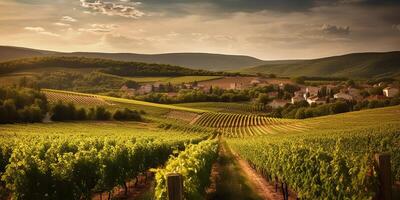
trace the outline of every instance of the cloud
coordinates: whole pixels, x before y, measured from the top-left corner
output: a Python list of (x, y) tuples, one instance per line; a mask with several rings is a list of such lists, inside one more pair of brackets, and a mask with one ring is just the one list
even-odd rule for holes
[(77, 20), (69, 16), (63, 16), (61, 19), (61, 21), (70, 22), (76, 22)]
[(94, 12), (99, 13), (110, 16), (119, 16), (128, 18), (132, 18), (136, 19), (141, 17), (145, 15), (145, 13), (137, 9), (136, 7), (142, 3), (138, 2), (126, 1), (121, 1), (121, 0), (116, 2), (111, 0), (107, 1), (97, 0), (80, 0), (82, 8), (83, 7), (89, 9)]
[(42, 27), (26, 27), (23, 29), (30, 31), (40, 34), (49, 36), (58, 37), (61, 35), (47, 31)]
[(72, 26), (69, 24), (58, 22), (57, 23), (53, 23), (53, 25), (63, 27), (68, 27)]
[(326, 24), (324, 24), (321, 28), (323, 32), (327, 34), (340, 35), (346, 35), (350, 34), (350, 27), (348, 26), (341, 26)]
[(91, 23), (90, 28), (82, 28), (78, 29), (78, 31), (83, 32), (100, 33), (107, 33), (111, 32), (118, 27), (117, 25), (113, 24), (92, 24)]

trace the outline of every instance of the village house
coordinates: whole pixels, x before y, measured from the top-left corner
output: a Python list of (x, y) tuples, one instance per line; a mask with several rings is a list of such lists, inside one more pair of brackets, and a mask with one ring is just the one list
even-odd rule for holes
[(231, 83), (229, 89), (238, 90), (242, 89), (243, 88), (243, 84), (242, 83), (238, 83), (234, 82), (236, 83)]
[(350, 95), (342, 92), (338, 92), (340, 93), (334, 94), (334, 98), (337, 99), (338, 99), (353, 100), (353, 96)]
[(295, 96), (291, 98), (291, 103), (294, 104), (297, 102), (299, 102), (305, 100), (302, 96)]
[(399, 94), (399, 89), (392, 87), (387, 87), (383, 89), (383, 92), (384, 96), (391, 98), (392, 97), (397, 96), (395, 95)]
[(130, 88), (125, 85), (123, 85), (120, 89), (120, 91), (124, 93), (126, 96), (130, 96), (130, 97), (135, 95), (136, 90), (132, 88)]
[(137, 93), (141, 95), (149, 93), (153, 91), (154, 89), (152, 84), (147, 84), (140, 86), (140, 87), (137, 91)]
[(273, 108), (283, 107), (287, 104), (291, 102), (287, 100), (274, 99), (274, 100), (267, 105), (271, 106)]
[(306, 87), (305, 93), (303, 95), (304, 99), (308, 99), (306, 98), (313, 96), (317, 96), (319, 91), (320, 91), (320, 88), (316, 87)]
[(315, 104), (324, 104), (326, 103), (326, 99), (325, 98), (321, 98), (317, 96), (311, 96), (306, 99), (306, 101), (310, 104), (308, 105)]

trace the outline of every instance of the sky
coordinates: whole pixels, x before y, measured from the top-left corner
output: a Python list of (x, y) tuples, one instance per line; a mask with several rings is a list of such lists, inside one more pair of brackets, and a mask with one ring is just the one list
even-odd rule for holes
[(400, 0), (137, 0), (0, 0), (0, 45), (8, 45), (69, 52), (79, 51), (144, 53), (148, 54), (178, 52), (199, 52), (247, 55), (267, 60), (296, 59), (316, 58), (355, 52), (374, 52), (400, 50)]

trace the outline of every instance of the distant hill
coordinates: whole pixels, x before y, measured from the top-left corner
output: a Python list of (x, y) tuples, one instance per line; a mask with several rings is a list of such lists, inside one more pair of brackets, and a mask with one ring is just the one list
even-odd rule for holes
[(100, 71), (109, 74), (123, 76), (181, 76), (200, 75), (198, 76), (223, 75), (228, 73), (214, 72), (203, 70), (198, 70), (163, 64), (152, 64), (136, 62), (129, 62), (106, 59), (95, 58), (77, 57), (49, 56), (42, 57), (26, 58), (3, 62), (0, 63), (0, 75), (5, 74), (18, 72), (37, 71), (46, 72), (56, 68), (59, 69), (61, 68), (67, 70), (73, 69), (80, 72)]
[(40, 56), (65, 56), (82, 57), (97, 58), (110, 59), (122, 61), (142, 62), (149, 63), (167, 64), (172, 65), (181, 66), (193, 69), (200, 69), (216, 71), (232, 70), (241, 68), (260, 65), (264, 63), (264, 61), (248, 56), (201, 53), (177, 53), (155, 54), (145, 54), (123, 53), (108, 53), (86, 52), (75, 52), (69, 53), (50, 51), (46, 51), (26, 48), (6, 46), (0, 46), (0, 62), (23, 58), (26, 58)]
[(276, 74), (282, 76), (305, 76), (328, 77), (368, 78), (395, 77), (400, 77), (400, 51), (394, 51), (396, 52), (374, 53), (356, 53), (339, 56), (308, 60), (299, 60), (276, 62), (277, 61), (267, 62), (262, 65), (254, 67), (240, 69), (239, 72), (254, 74), (257, 73)]

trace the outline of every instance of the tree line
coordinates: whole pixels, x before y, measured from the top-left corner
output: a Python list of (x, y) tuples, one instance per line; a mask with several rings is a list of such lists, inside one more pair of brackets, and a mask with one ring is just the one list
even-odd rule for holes
[(98, 69), (106, 73), (123, 76), (173, 76), (196, 75), (228, 75), (231, 73), (219, 72), (214, 72), (203, 70), (196, 70), (173, 65), (149, 63), (131, 62), (119, 61), (107, 59), (94, 58), (78, 57), (54, 56), (48, 56), (46, 57), (38, 57), (21, 59), (0, 63), (0, 74), (10, 73), (22, 70), (26, 70), (38, 68), (52, 68), (56, 67), (81, 69), (79, 68), (89, 68)]
[(47, 113), (51, 116), (51, 120), (56, 121), (83, 120), (108, 120), (131, 121), (141, 121), (142, 119), (141, 114), (144, 114), (144, 111), (139, 112), (135, 110), (126, 109), (118, 109), (112, 112), (103, 107), (100, 106), (88, 108), (78, 108), (74, 103), (64, 103), (60, 101), (53, 105), (49, 104), (45, 95), (38, 90), (33, 89), (16, 87), (4, 88), (0, 88), (0, 124), (15, 123), (29, 123), (42, 122)]
[(309, 105), (307, 101), (301, 101), (294, 104), (288, 104), (283, 107), (281, 107), (274, 109), (270, 107), (266, 106), (265, 109), (269, 113), (268, 115), (272, 117), (283, 118), (301, 119), (322, 116), (343, 113), (352, 111), (356, 111), (366, 109), (370, 109), (383, 107), (400, 105), (400, 97), (394, 97), (396, 98), (381, 100), (366, 100), (358, 102), (356, 101), (351, 101), (341, 100), (333, 102), (320, 105), (315, 104)]

